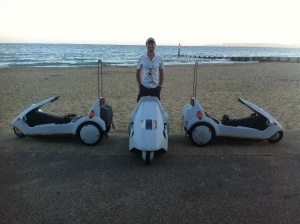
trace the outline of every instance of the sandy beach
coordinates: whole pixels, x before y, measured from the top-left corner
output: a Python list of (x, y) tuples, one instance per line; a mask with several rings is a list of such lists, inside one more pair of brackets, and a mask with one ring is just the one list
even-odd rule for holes
[[(237, 101), (237, 96), (245, 99), (269, 111), (283, 126), (285, 130), (300, 130), (299, 120), (300, 116), (300, 63), (242, 63), (240, 64), (202, 64), (198, 66), (198, 80), (197, 97), (205, 111), (212, 117), (219, 118), (226, 114), (233, 118), (248, 115), (251, 111)], [(97, 67), (78, 67), (74, 68), (12, 68), (0, 70), (1, 100), (1, 108), (0, 127), (2, 131), (7, 132), (12, 131), (10, 123), (14, 117), (29, 105), (53, 96), (60, 96), (59, 100), (42, 108), (44, 111), (61, 115), (72, 113), (83, 115), (88, 111), (98, 95), (97, 78)], [(137, 86), (135, 79), (135, 67), (103, 66), (103, 93), (107, 103), (113, 107), (115, 128), (114, 132), (127, 132), (127, 126), (130, 115), (136, 104)], [(165, 79), (161, 97), (161, 102), (169, 117), (170, 127), (170, 134), (177, 133), (184, 133), (181, 129), (181, 115), (182, 107), (189, 102), (192, 93), (193, 75), (194, 65), (177, 65), (175, 66), (165, 66)]]

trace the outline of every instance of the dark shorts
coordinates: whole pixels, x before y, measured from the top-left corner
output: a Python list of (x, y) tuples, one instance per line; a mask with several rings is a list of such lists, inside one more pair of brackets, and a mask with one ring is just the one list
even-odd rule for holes
[(141, 97), (146, 96), (154, 96), (158, 98), (160, 101), (160, 97), (161, 87), (159, 86), (155, 88), (147, 88), (141, 84), (139, 88), (139, 94), (138, 92), (137, 102), (139, 101)]

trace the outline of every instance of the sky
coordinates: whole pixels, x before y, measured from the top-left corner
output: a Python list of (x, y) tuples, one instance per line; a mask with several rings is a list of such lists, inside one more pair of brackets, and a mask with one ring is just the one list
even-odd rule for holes
[(300, 32), (299, 28), (300, 18), (299, 10), (300, 6), (300, 0), (185, 0), (181, 1), (169, 0), (153, 0), (149, 1), (139, 0), (7, 0), (0, 0), (0, 43), (64, 43), (87, 44), (110, 44), (143, 45), (148, 37), (152, 36), (156, 39), (157, 45), (168, 45), (197, 46), (230, 43), (274, 43), (290, 45), (295, 44), (300, 45)]

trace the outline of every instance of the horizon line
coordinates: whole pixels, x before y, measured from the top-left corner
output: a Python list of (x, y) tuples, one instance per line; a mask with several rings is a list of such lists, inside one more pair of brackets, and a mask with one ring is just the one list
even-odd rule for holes
[[(182, 47), (186, 46), (191, 47), (195, 46), (199, 47), (203, 46), (204, 47), (210, 47), (208, 46), (215, 47), (213, 46), (222, 47), (275, 47), (296, 48), (300, 48), (300, 44), (292, 44), (272, 43), (248, 43), (244, 42), (246, 43), (232, 43), (212, 44), (192, 45), (182, 45), (179, 43), (178, 45), (166, 44), (161, 44), (163, 45), (158, 44), (158, 46), (178, 46)], [(110, 45), (129, 46), (144, 46), (144, 44), (126, 44), (106, 43), (76, 43), (56, 42), (0, 42), (0, 44), (56, 44), (61, 45), (65, 44), (74, 45)]]

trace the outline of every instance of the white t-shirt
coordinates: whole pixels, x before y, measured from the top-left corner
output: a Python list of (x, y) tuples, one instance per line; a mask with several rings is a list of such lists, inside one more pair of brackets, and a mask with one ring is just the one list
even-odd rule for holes
[(164, 67), (163, 61), (161, 56), (157, 54), (156, 53), (154, 57), (151, 62), (147, 55), (142, 55), (139, 59), (137, 67), (137, 69), (142, 69), (142, 73), (141, 82), (142, 85), (148, 88), (157, 88), (155, 87), (159, 86), (159, 69), (163, 69)]

